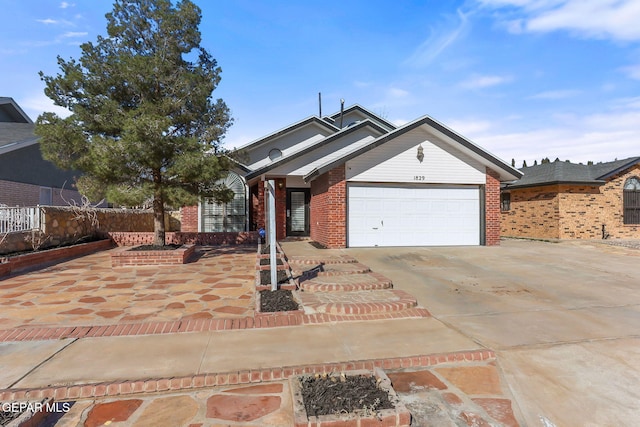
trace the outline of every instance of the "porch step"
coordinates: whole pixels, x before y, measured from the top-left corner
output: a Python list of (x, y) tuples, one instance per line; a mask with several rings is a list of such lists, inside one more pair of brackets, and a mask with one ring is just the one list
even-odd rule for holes
[(372, 270), (364, 264), (358, 263), (341, 263), (327, 264), (323, 263), (317, 264), (311, 264), (296, 262), (293, 261), (289, 263), (294, 277), (298, 277), (302, 280), (308, 280), (317, 277), (335, 276), (351, 274), (357, 274), (368, 273)]
[(379, 273), (367, 272), (369, 273), (351, 274), (346, 274), (330, 276), (319, 276), (304, 280), (302, 277), (298, 279), (299, 288), (306, 292), (345, 292), (366, 291), (386, 289), (392, 288), (392, 281)]
[(297, 256), (293, 256), (287, 257), (288, 263), (294, 263), (310, 265), (331, 264), (358, 263), (356, 259), (350, 256), (346, 255), (326, 255), (322, 256), (304, 255)]
[(299, 292), (299, 297), (306, 315), (318, 314), (328, 314), (342, 316), (375, 315), (396, 313), (411, 309), (417, 306), (417, 301), (413, 296), (402, 290), (387, 289), (379, 290), (347, 292)]

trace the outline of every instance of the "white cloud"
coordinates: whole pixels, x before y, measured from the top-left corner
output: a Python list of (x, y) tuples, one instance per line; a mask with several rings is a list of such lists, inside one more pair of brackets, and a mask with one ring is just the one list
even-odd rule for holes
[(373, 83), (369, 82), (360, 81), (356, 81), (353, 83), (355, 87), (360, 88), (364, 88), (371, 87)]
[(52, 100), (48, 98), (43, 92), (30, 95), (26, 98), (20, 101), (19, 103), (32, 120), (35, 121), (39, 115), (45, 112), (53, 112), (62, 118), (67, 117), (71, 114), (70, 111), (64, 108), (54, 105)]
[(60, 8), (62, 9), (66, 9), (70, 7), (74, 7), (75, 5), (76, 4), (72, 4), (64, 1), (62, 3), (61, 1)]
[(387, 92), (390, 97), (395, 98), (401, 98), (405, 97), (409, 95), (409, 92), (403, 89), (397, 88), (391, 87), (393, 88), (389, 88)]
[(636, 0), (477, 0), (481, 6), (504, 11), (508, 17), (504, 18), (501, 23), (510, 31), (515, 33), (526, 32), (540, 32), (567, 31), (580, 37), (629, 41), (640, 41), (640, 2)]
[(395, 126), (399, 127), (409, 123), (409, 120), (401, 118), (396, 119), (390, 120)]
[(621, 71), (625, 73), (629, 78), (637, 80), (640, 80), (640, 64), (636, 64), (638, 65), (634, 65), (621, 68)]
[(468, 26), (468, 16), (458, 9), (457, 14), (457, 21), (452, 29), (451, 24), (445, 29), (435, 29), (431, 28), (431, 33), (427, 39), (417, 47), (411, 56), (404, 61), (404, 64), (413, 67), (424, 67), (428, 65), (450, 46), (463, 36), (467, 30)]
[(564, 99), (572, 97), (579, 95), (582, 92), (578, 90), (557, 90), (553, 91), (547, 91), (535, 94), (529, 97), (529, 99), (540, 99), (553, 100)]
[(445, 123), (446, 126), (458, 133), (464, 136), (468, 136), (481, 134), (485, 133), (490, 130), (492, 126), (490, 121), (486, 120), (469, 119), (467, 120), (454, 120), (450, 122)]
[(62, 38), (69, 38), (84, 37), (88, 35), (88, 32), (66, 32), (59, 37)]
[(54, 24), (58, 24), (59, 22), (59, 21), (49, 18), (45, 19), (37, 19), (36, 22), (42, 23), (46, 25)]
[(460, 83), (459, 86), (466, 89), (479, 89), (498, 85), (510, 82), (513, 79), (507, 76), (485, 75), (476, 75)]
[[(615, 100), (602, 106), (603, 112), (584, 116), (555, 116), (548, 121), (536, 123), (530, 130), (520, 130), (526, 127), (521, 122), (513, 127), (501, 119), (496, 119), (484, 129), (468, 129), (468, 135), (473, 141), (504, 159), (516, 159), (518, 168), (524, 159), (529, 164), (546, 156), (554, 160), (557, 156), (562, 160), (568, 159), (573, 162), (608, 161), (638, 156), (637, 142), (640, 131), (640, 97)], [(464, 121), (460, 119), (459, 124), (454, 121), (456, 127), (452, 128), (462, 132), (464, 128)]]

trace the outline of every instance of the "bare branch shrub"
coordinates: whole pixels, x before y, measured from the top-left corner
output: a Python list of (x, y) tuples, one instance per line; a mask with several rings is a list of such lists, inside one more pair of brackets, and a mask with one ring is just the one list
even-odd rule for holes
[(41, 230), (32, 229), (29, 234), (24, 234), (24, 241), (30, 245), (33, 251), (39, 251), (47, 241), (49, 241), (50, 236), (46, 236)]
[(98, 209), (96, 206), (104, 202), (102, 199), (97, 205), (92, 205), (88, 198), (82, 194), (81, 197), (80, 203), (73, 199), (68, 200), (63, 196), (64, 184), (60, 192), (60, 196), (65, 203), (71, 208), (72, 214), (72, 219), (76, 221), (80, 227), (79, 230), (74, 233), (74, 242), (77, 243), (96, 237), (99, 226), (100, 226), (98, 218)]

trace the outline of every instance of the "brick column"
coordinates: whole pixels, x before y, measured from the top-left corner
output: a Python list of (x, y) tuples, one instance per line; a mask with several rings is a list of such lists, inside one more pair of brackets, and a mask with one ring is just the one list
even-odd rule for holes
[(346, 222), (347, 218), (346, 201), (345, 165), (337, 167), (326, 173), (320, 176), (311, 183), (310, 230), (312, 239), (330, 248), (346, 248)]
[(286, 193), (287, 195), (286, 186), (286, 182), (285, 178), (274, 178), (275, 185), (276, 223), (276, 239), (279, 240), (286, 238)]
[[(286, 238), (286, 182), (285, 178), (267, 178), (267, 180), (272, 179), (274, 180), (275, 188), (276, 222), (276, 239), (279, 240)], [(252, 220), (256, 223), (257, 229), (262, 228), (266, 228), (266, 219), (265, 194), (264, 181), (259, 181), (257, 185), (257, 202), (253, 207), (254, 211)], [(281, 183), (282, 188), (279, 188), (279, 183)]]
[(181, 218), (180, 231), (185, 232), (198, 232), (198, 205), (192, 206), (185, 206), (181, 208)]
[(487, 167), (486, 172), (485, 199), (485, 227), (486, 245), (489, 246), (499, 245), (500, 243), (501, 222), (500, 199), (500, 185), (499, 174)]
[(257, 225), (257, 229), (264, 228), (266, 229), (265, 222), (265, 199), (264, 182), (260, 180), (257, 184), (257, 207), (256, 205), (257, 210), (254, 219)]
[(327, 206), (327, 216), (328, 227), (327, 234), (328, 240), (326, 245), (330, 248), (346, 248), (346, 222), (347, 218), (346, 203), (346, 191), (345, 168), (344, 164), (335, 168), (328, 172), (328, 187), (329, 196)]

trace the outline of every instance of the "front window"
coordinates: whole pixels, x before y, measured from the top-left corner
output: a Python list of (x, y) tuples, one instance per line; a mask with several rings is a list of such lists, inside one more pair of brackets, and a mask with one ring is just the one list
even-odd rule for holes
[(208, 198), (204, 199), (201, 206), (201, 219), (202, 231), (207, 232), (241, 232), (246, 230), (246, 187), (242, 177), (230, 171), (226, 178), (222, 181), (227, 188), (231, 189), (234, 193), (234, 198), (231, 202), (224, 204), (215, 203), (214, 199)]
[(640, 180), (636, 177), (632, 177), (625, 181), (623, 192), (624, 224), (640, 224)]

